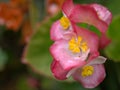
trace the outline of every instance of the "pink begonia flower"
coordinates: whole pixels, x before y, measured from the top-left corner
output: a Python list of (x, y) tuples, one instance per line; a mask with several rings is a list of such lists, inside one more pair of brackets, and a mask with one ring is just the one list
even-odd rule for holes
[(100, 84), (104, 79), (106, 75), (105, 70), (103, 64), (104, 62), (105, 64), (106, 58), (102, 57), (103, 56), (99, 56), (90, 62), (83, 63), (85, 64), (79, 67), (74, 68), (70, 70), (64, 70), (58, 61), (54, 60), (53, 59), (53, 63), (51, 65), (51, 69), (53, 74), (57, 79), (62, 80), (66, 79), (70, 76), (72, 76), (75, 80), (79, 82), (86, 88), (93, 88)]
[[(97, 35), (94, 33), (86, 29), (81, 28), (75, 25), (74, 26), (74, 30), (75, 30), (71, 35), (70, 33), (69, 38), (65, 39), (63, 39), (67, 37), (65, 36), (62, 40), (62, 38), (56, 41), (55, 42), (50, 48), (51, 55), (53, 56), (55, 60), (59, 61), (59, 62), (65, 70), (69, 70), (73, 68), (79, 66), (77, 67), (81, 66), (82, 62), (83, 64), (87, 58), (91, 59), (90, 60), (98, 56), (99, 56), (98, 48), (98, 44), (99, 40)], [(89, 57), (88, 56), (88, 54), (90, 54)], [(74, 33), (76, 32), (77, 34)]]
[[(95, 87), (102, 82), (105, 77), (105, 72), (103, 64), (106, 60), (106, 58), (99, 56), (99, 52), (98, 50), (101, 46), (102, 48), (105, 47), (109, 42), (109, 40), (106, 35), (106, 31), (111, 21), (112, 16), (110, 12), (104, 7), (100, 5), (96, 4), (84, 5), (75, 5), (73, 4), (73, 0), (66, 0), (66, 2), (64, 3), (62, 8), (64, 16), (59, 20), (54, 23), (51, 28), (50, 32), (50, 36), (51, 40), (55, 41), (53, 45), (50, 48), (50, 52), (53, 57), (53, 61), (51, 65), (51, 69), (53, 74), (57, 79), (62, 80), (66, 79), (70, 76), (73, 76), (73, 78), (81, 83), (82, 83), (83, 86), (87, 88), (93, 88)], [(77, 23), (86, 23), (94, 26), (101, 31), (101, 37), (99, 38), (96, 33), (93, 32), (88, 29), (77, 26)]]
[(76, 71), (72, 74), (73, 78), (79, 82), (86, 88), (93, 88), (99, 85), (104, 79), (106, 75), (105, 70), (103, 64), (106, 60), (107, 59), (101, 56), (98, 57), (94, 59), (96, 60), (94, 60), (91, 62), (90, 62), (81, 68), (76, 69)]
[[(89, 64), (89, 63), (94, 62), (96, 62), (96, 63), (94, 63), (96, 65), (101, 63), (97, 63), (98, 62), (96, 61), (98, 60), (93, 60), (98, 57), (99, 57), (98, 47), (98, 43), (99, 41), (98, 36), (94, 33), (86, 29), (78, 27), (79, 26), (73, 25), (74, 32), (71, 32), (75, 34), (69, 34), (69, 39), (63, 39), (67, 37), (64, 37), (60, 39), (55, 41), (55, 42), (50, 48), (51, 55), (54, 57), (53, 64), (52, 62), (51, 68), (52, 72), (57, 79), (62, 80), (66, 79), (71, 75), (73, 74), (73, 77), (75, 76), (74, 73), (78, 73), (76, 72), (75, 71), (79, 68), (81, 68), (86, 65), (92, 65), (94, 64)], [(96, 78), (95, 80), (99, 80), (98, 79), (103, 78), (103, 79), (100, 80), (102, 81), (105, 78), (103, 76), (99, 77), (101, 76), (97, 77)], [(95, 84), (97, 85), (101, 82), (94, 81), (98, 83)], [(102, 72), (102, 73), (106, 74), (103, 72)], [(90, 86), (93, 87), (95, 86)], [(76, 81), (76, 78), (75, 79)]]
[(66, 1), (63, 5), (62, 9), (65, 15), (72, 21), (76, 23), (87, 23), (87, 24), (95, 26), (96, 28), (100, 30), (101, 34), (100, 43), (100, 48), (104, 48), (106, 46), (110, 43), (110, 41), (106, 35), (106, 32), (108, 28), (108, 26), (110, 23), (112, 19), (112, 15), (110, 11), (108, 9), (101, 5), (97, 4), (85, 4), (83, 5), (73, 4), (73, 0), (66, 0)]
[[(54, 58), (53, 62), (51, 66), (51, 69), (53, 74), (57, 79), (62, 80), (66, 79), (71, 75), (72, 75), (74, 79), (82, 83), (85, 88), (91, 88), (95, 87), (100, 83), (102, 82), (105, 76), (105, 71), (103, 66), (102, 63), (104, 63), (106, 59), (103, 57), (99, 56), (98, 47), (98, 40), (99, 42), (97, 35), (92, 32), (88, 30), (75, 26), (74, 27), (76, 28), (74, 28), (77, 34), (76, 36), (72, 36), (71, 37), (69, 40), (63, 39), (58, 40), (50, 47), (50, 51), (52, 55)], [(77, 71), (80, 69), (83, 69), (81, 68), (88, 65), (92, 65), (94, 69), (94, 73), (92, 74), (91, 78), (86, 77), (80, 78), (76, 77), (79, 76)], [(77, 43), (81, 42), (81, 45), (83, 44), (83, 46), (80, 46), (78, 47), (81, 48), (81, 52), (77, 47), (76, 49), (77, 45), (74, 47), (74, 43), (76, 42)], [(93, 79), (93, 84), (90, 84), (90, 82), (86, 82), (86, 78), (92, 80), (92, 76), (93, 77), (96, 79)], [(101, 74), (97, 75), (98, 72)], [(73, 37), (74, 37), (76, 38), (74, 39)], [(83, 40), (80, 39), (84, 38), (83, 39)], [(86, 40), (86, 44), (85, 42)], [(88, 55), (89, 53), (89, 57)], [(98, 71), (96, 71), (97, 69)], [(86, 46), (87, 45), (89, 46)], [(73, 49), (70, 49), (71, 48)], [(87, 50), (84, 50), (85, 49)], [(102, 74), (104, 75), (101, 75)]]

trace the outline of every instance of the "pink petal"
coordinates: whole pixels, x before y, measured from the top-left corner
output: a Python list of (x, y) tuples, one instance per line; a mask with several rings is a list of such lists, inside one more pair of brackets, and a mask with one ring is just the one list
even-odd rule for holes
[(61, 24), (60, 26), (60, 22), (58, 21), (57, 21), (54, 23), (53, 24), (50, 31), (50, 36), (51, 40), (55, 41), (63, 38), (65, 39), (70, 38), (68, 37), (70, 33), (71, 35), (73, 31), (71, 26), (70, 28), (69, 26), (69, 29), (67, 30), (63, 30)]
[(99, 51), (95, 51), (97, 52), (91, 52), (89, 56), (88, 61), (89, 62), (93, 60), (99, 56)]
[(69, 19), (74, 22), (79, 23), (86, 23), (94, 26), (100, 30), (100, 32), (101, 32), (105, 33), (108, 27), (108, 26), (104, 21), (100, 20), (95, 10), (93, 10), (95, 9), (88, 5), (76, 5), (69, 16)]
[(62, 80), (66, 79), (66, 76), (68, 72), (69, 71), (65, 71), (61, 66), (58, 61), (54, 60), (53, 61), (51, 65), (51, 70), (53, 74), (57, 79)]
[(91, 4), (91, 8), (92, 6), (96, 11), (100, 19), (107, 23), (109, 25), (112, 19), (112, 15), (110, 11), (105, 7), (99, 4)]
[(111, 41), (106, 35), (107, 34), (102, 33), (100, 39), (100, 48), (104, 48), (108, 45), (109, 45)]
[(78, 72), (78, 70), (73, 74), (73, 78), (79, 82), (86, 88), (93, 88), (99, 85), (104, 79), (106, 75), (104, 67), (102, 64), (97, 64), (99, 65), (91, 65), (94, 67), (94, 71), (93, 75), (86, 77), (82, 77), (81, 75), (81, 71), (79, 70)]
[(98, 56), (99, 56), (98, 48), (99, 44), (99, 39), (97, 35), (93, 32), (89, 30), (83, 28), (77, 27), (79, 26), (74, 25), (75, 30), (78, 36), (84, 37), (82, 38), (87, 42), (88, 46), (90, 49), (90, 54), (91, 54), (89, 59), (92, 59), (97, 57)]
[[(101, 5), (97, 4), (91, 4), (91, 8), (92, 6), (96, 11), (100, 19), (102, 20), (109, 25), (111, 23), (112, 19), (112, 15), (110, 11), (108, 9)], [(106, 35), (105, 33), (101, 33), (100, 44), (100, 48), (103, 48), (107, 46), (111, 41)]]
[(62, 66), (64, 70), (71, 70), (73, 68), (83, 66), (86, 62), (85, 61), (87, 57), (89, 52), (85, 53), (81, 54), (83, 55), (79, 54), (74, 54), (71, 52), (70, 51), (68, 48), (68, 41), (64, 40), (58, 40), (60, 41), (56, 41), (50, 48), (51, 55), (53, 56), (55, 60), (59, 61), (60, 65)]
[(66, 0), (63, 4), (62, 9), (63, 13), (67, 16), (69, 16), (71, 13), (74, 7), (73, 0)]

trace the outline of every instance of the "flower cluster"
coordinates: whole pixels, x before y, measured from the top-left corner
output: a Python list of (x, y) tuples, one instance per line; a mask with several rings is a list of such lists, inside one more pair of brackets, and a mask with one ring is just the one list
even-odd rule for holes
[(11, 0), (7, 3), (0, 3), (0, 25), (4, 25), (8, 28), (6, 29), (11, 29), (15, 31), (19, 31), (18, 30), (20, 27), (23, 21), (25, 12), (26, 12), (27, 6), (27, 0)]
[[(75, 4), (74, 5), (73, 0), (66, 0), (63, 4), (62, 8), (63, 14), (64, 14), (62, 18), (54, 23), (53, 24), (50, 31), (50, 36), (54, 43), (50, 48), (50, 52), (53, 57), (53, 61), (51, 65), (51, 69), (53, 74), (56, 78), (60, 80), (64, 80), (71, 76), (76, 80), (82, 84), (85, 88), (93, 88), (100, 84), (104, 79), (106, 75), (103, 63), (105, 63), (106, 59), (105, 57), (101, 56), (100, 57), (99, 49), (103, 48), (109, 44), (110, 40), (107, 38), (106, 33), (107, 30), (112, 18), (112, 14), (104, 7), (98, 4), (88, 4), (90, 5), (84, 4), (85, 5)], [(87, 27), (85, 28), (78, 26), (78, 23), (86, 23), (89, 27), (92, 26), (96, 27), (100, 32), (101, 34), (100, 38), (95, 32), (94, 32), (90, 30)]]
[(10, 6), (12, 5), (5, 3), (1, 3), (0, 6), (0, 25), (4, 25), (9, 29), (17, 30), (19, 27), (22, 21), (23, 17), (23, 15), (19, 8), (14, 8)]

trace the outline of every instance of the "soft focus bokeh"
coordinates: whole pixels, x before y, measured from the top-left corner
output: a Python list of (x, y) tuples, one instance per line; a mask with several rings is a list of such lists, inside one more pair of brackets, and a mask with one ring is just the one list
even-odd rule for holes
[[(50, 56), (49, 49), (50, 45), (53, 43), (50, 39), (49, 33), (52, 23), (58, 19), (62, 16), (62, 12), (61, 9), (62, 3), (66, 0), (0, 0), (0, 90), (89, 90), (84, 88), (77, 82), (71, 79), (71, 78), (67, 80), (63, 81), (59, 81), (55, 79), (50, 70), (50, 65), (52, 61), (52, 57)], [(105, 64), (106, 71), (107, 75), (104, 81), (97, 87), (91, 90), (120, 90), (120, 0), (74, 0), (75, 3), (85, 4), (90, 3), (97, 3), (101, 4), (105, 6), (111, 11), (113, 15), (113, 19), (111, 24), (107, 33), (108, 36), (112, 41), (109, 46), (108, 46), (103, 50), (101, 52), (102, 55), (108, 58), (108, 59)]]

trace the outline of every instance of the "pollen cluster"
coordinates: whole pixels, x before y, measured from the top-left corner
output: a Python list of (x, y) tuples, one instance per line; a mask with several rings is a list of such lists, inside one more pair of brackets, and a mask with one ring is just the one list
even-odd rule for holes
[(70, 22), (68, 18), (64, 16), (60, 19), (60, 25), (62, 26), (64, 30), (68, 29), (69, 25), (70, 27)]
[(84, 66), (82, 69), (82, 73), (80, 74), (84, 77), (91, 76), (93, 74), (94, 70), (93, 66)]
[(79, 36), (77, 39), (73, 37), (71, 39), (69, 42), (69, 50), (70, 50), (74, 53), (78, 53), (82, 51), (82, 52), (86, 52), (88, 49), (87, 43), (85, 42), (83, 42), (82, 37)]

